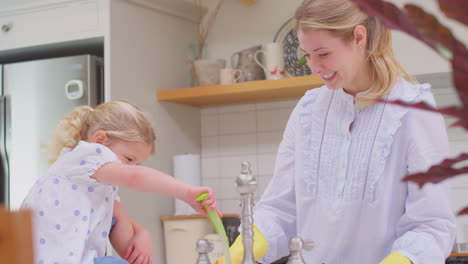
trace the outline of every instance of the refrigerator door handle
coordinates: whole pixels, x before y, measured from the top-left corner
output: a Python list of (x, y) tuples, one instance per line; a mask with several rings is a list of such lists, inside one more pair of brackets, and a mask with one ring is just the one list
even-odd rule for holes
[(10, 142), (9, 137), (10, 139), (9, 133), (10, 121), (11, 119), (9, 115), (11, 114), (10, 108), (10, 104), (7, 96), (1, 96), (0, 99), (0, 204), (9, 205), (9, 158), (8, 151)]

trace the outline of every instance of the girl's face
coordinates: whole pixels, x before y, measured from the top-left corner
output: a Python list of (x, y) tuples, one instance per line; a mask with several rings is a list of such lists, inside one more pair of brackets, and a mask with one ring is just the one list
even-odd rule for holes
[(343, 88), (348, 91), (355, 91), (355, 86), (361, 83), (362, 74), (367, 74), (365, 59), (365, 31), (364, 35), (356, 34), (356, 28), (354, 39), (347, 43), (343, 41), (340, 37), (333, 35), (330, 31), (324, 30), (303, 30), (299, 28), (297, 34), (301, 49), (305, 52), (307, 63), (313, 73), (321, 76), (325, 82), (328, 88), (333, 90)]
[(123, 164), (132, 165), (139, 165), (150, 156), (151, 150), (150, 146), (146, 143), (137, 141), (113, 140), (108, 146), (117, 156)]
[(102, 131), (96, 131), (89, 141), (93, 143), (98, 143), (104, 145), (110, 149), (118, 158), (123, 164), (132, 165), (139, 165), (150, 156), (151, 152), (151, 147), (146, 143), (138, 141), (128, 141), (117, 139), (112, 139), (107, 136), (106, 132)]

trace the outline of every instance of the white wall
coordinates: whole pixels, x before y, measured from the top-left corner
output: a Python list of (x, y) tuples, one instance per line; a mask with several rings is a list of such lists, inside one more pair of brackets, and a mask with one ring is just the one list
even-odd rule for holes
[(273, 168), (277, 149), (283, 133), (286, 123), (293, 108), (297, 102), (297, 98), (293, 100), (225, 106), (202, 108), (202, 183), (214, 189), (218, 199), (218, 206), (224, 214), (236, 213), (240, 215), (239, 200), (239, 195), (235, 187), (235, 178), (241, 173), (241, 161), (248, 161), (251, 165), (252, 174), (257, 177), (257, 199), (262, 194), (273, 174)]
[[(123, 0), (110, 0), (110, 34), (106, 40), (111, 43), (106, 43), (106, 53), (110, 76), (111, 101), (121, 99), (135, 104), (147, 113), (154, 125), (156, 132), (156, 154), (144, 163), (172, 175), (172, 155), (184, 153), (199, 153), (201, 136), (200, 131), (200, 112), (198, 108), (159, 102), (155, 99), (157, 90), (187, 87), (189, 83), (189, 66), (186, 62), (190, 41), (194, 39), (195, 26), (192, 22), (133, 5)], [(120, 194), (123, 206), (127, 209), (128, 214), (150, 231), (153, 235), (154, 263), (165, 263), (164, 246), (162, 225), (159, 219), (160, 215), (173, 215), (173, 199), (164, 196), (125, 190), (121, 189)]]
[[(303, 1), (299, 0), (257, 0), (256, 4), (249, 7), (237, 0), (227, 0), (221, 9), (214, 26), (208, 38), (206, 58), (221, 58), (225, 59), (229, 62), (232, 53), (254, 45), (267, 43), (273, 41), (275, 35), (283, 23), (293, 16), (296, 8)], [(395, 54), (402, 64), (413, 74), (422, 74), (440, 72), (447, 72), (450, 70), (447, 62), (429, 48), (403, 33), (394, 31), (393, 36)], [(415, 3), (429, 12), (433, 13), (451, 28), (456, 36), (462, 39), (464, 43), (468, 43), (468, 28), (463, 26), (459, 23), (445, 18), (443, 14), (439, 11), (435, 0), (426, 0), (422, 1), (416, 0), (409, 1), (405, 0), (390, 0), (394, 3), (400, 6), (404, 3)], [(212, 6), (215, 0), (206, 0), (207, 5)]]

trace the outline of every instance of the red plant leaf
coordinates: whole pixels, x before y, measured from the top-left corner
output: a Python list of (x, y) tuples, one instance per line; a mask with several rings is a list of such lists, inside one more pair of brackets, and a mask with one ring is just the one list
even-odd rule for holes
[(452, 51), (454, 50), (454, 44), (456, 41), (450, 30), (450, 29), (439, 23), (437, 19), (434, 15), (427, 13), (421, 8), (415, 5), (411, 4), (405, 5), (405, 10), (407, 11), (407, 15), (410, 20), (415, 28), (421, 33), (424, 39), (428, 40), (433, 43), (442, 45), (443, 47), (447, 48)]
[(463, 208), (465, 209), (460, 210), (457, 214), (458, 216), (461, 215), (468, 214), (468, 207)]
[(423, 36), (416, 28), (406, 14), (393, 4), (380, 0), (351, 0), (356, 3), (362, 11), (371, 16), (377, 17), (381, 20), (384, 25), (391, 29), (399, 30), (405, 32), (410, 35), (416, 38), (430, 46), (434, 49), (437, 49), (433, 44), (425, 40)]
[(466, 25), (468, 25), (468, 16), (467, 12), (468, 8), (468, 1), (464, 0), (438, 0), (439, 7), (442, 12), (448, 17), (452, 19), (454, 19)]
[[(402, 31), (420, 40), (442, 55), (443, 57), (452, 59), (452, 65), (454, 84), (463, 106), (464, 118), (468, 119), (468, 111), (464, 110), (466, 107), (468, 110), (468, 51), (462, 42), (458, 40), (451, 34), (449, 29), (440, 24), (435, 17), (414, 5), (405, 5), (406, 11), (411, 13), (411, 19), (402, 11), (392, 4), (381, 0), (351, 0), (359, 6), (361, 10), (369, 15), (378, 17), (387, 27)], [(439, 2), (446, 2), (457, 7), (465, 7), (467, 0), (439, 0)], [(468, 125), (463, 125), (463, 127), (468, 129)], [(462, 11), (466, 15), (466, 8)], [(444, 53), (450, 52), (450, 56)], [(442, 45), (444, 51), (440, 50)], [(447, 9), (453, 9), (452, 6)]]
[(414, 103), (410, 103), (399, 100), (392, 100), (388, 101), (383, 99), (378, 99), (377, 102), (383, 102), (391, 104), (403, 106), (413, 108), (435, 112), (451, 116), (453, 117), (462, 118), (463, 116), (462, 108), (456, 106), (452, 106), (443, 108), (436, 108), (431, 106), (424, 102)]
[(456, 106), (452, 106), (443, 108), (435, 108), (423, 102), (417, 103), (409, 103), (402, 101), (398, 100), (392, 101), (386, 101), (382, 99), (379, 99), (378, 102), (385, 102), (391, 104), (403, 106), (413, 108), (439, 113), (457, 118), (457, 119), (450, 127), (458, 126), (463, 128), (468, 129), (468, 108), (461, 108)]
[(458, 175), (463, 174), (468, 172), (468, 167), (464, 167), (457, 169), (451, 167), (459, 162), (463, 161), (468, 160), (468, 154), (464, 153), (458, 156), (458, 157), (450, 159), (450, 158), (444, 160), (439, 164), (431, 166), (428, 171), (423, 173), (417, 173), (409, 175), (403, 178), (403, 181), (410, 181), (418, 184), (421, 189), (426, 183), (438, 183)]

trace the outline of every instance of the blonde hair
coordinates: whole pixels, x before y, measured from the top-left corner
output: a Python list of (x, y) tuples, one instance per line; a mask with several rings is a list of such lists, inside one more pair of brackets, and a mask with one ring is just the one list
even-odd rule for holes
[(53, 142), (48, 146), (51, 151), (51, 156), (50, 163), (53, 163), (59, 156), (63, 148), (69, 148), (73, 149), (81, 140), (88, 140), (98, 131), (105, 131), (110, 140), (117, 139), (134, 142), (137, 141), (147, 143), (151, 148), (151, 155), (155, 150), (155, 134), (151, 124), (143, 112), (136, 107), (126, 102), (120, 101), (113, 101), (98, 105), (95, 109), (88, 106), (81, 106), (76, 108), (61, 120), (59, 122), (54, 135)]
[(301, 5), (297, 8), (294, 19), (296, 31), (299, 29), (306, 30), (328, 30), (334, 35), (342, 38), (343, 41), (348, 42), (354, 38), (354, 30), (356, 26), (361, 25), (365, 27), (367, 31), (366, 51), (371, 70), (372, 78), (374, 84), (369, 92), (359, 96), (357, 100), (360, 106), (366, 106), (371, 104), (388, 94), (397, 80), (402, 77), (411, 82), (415, 82), (414, 77), (410, 75), (396, 59), (393, 53), (391, 32), (377, 19), (367, 15), (360, 11), (357, 5), (348, 0), (304, 0)]

